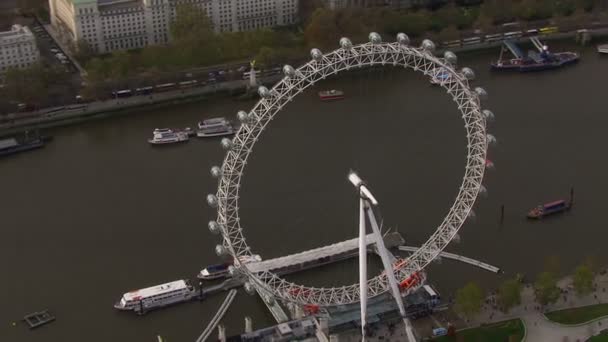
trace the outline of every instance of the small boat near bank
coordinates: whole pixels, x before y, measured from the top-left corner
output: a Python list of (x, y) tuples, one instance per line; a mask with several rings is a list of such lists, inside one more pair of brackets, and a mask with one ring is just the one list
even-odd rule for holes
[(608, 44), (597, 45), (597, 51), (601, 54), (608, 54)]
[(11, 137), (3, 139), (0, 139), (0, 157), (7, 156), (19, 153), (44, 147), (48, 142), (52, 140), (52, 136), (42, 136), (37, 133), (33, 135), (30, 135), (29, 132), (25, 132), (22, 136)]
[(205, 138), (231, 135), (235, 133), (235, 129), (233, 125), (230, 121), (223, 117), (213, 118), (204, 120), (198, 123), (198, 129), (196, 133), (197, 137)]
[(331, 89), (333, 90), (329, 90), (319, 91), (318, 95), (322, 102), (323, 101), (331, 101), (344, 99), (345, 95), (343, 91), (339, 90)]
[[(575, 52), (560, 52), (554, 53), (550, 52), (547, 45), (543, 45), (537, 37), (533, 37), (529, 39), (539, 51), (530, 51), (525, 55), (518, 46), (512, 40), (505, 40), (498, 60), (491, 64), (491, 69), (501, 71), (515, 71), (524, 72), (539, 71), (559, 68), (569, 64), (575, 63), (580, 59), (580, 55)], [(514, 57), (510, 59), (503, 59), (503, 53), (508, 50)]]
[[(211, 280), (228, 277), (228, 267), (233, 265), (233, 261), (228, 263), (218, 264), (208, 266), (199, 272), (197, 276), (198, 279), (207, 280)], [(258, 255), (253, 255), (251, 256), (243, 256), (239, 257), (240, 264), (245, 264), (255, 262), (259, 262), (263, 259)]]
[(565, 200), (559, 200), (551, 202), (541, 205), (537, 206), (529, 211), (527, 217), (530, 219), (541, 219), (548, 216), (555, 214), (560, 213), (567, 211), (571, 209), (572, 203)]
[(166, 306), (183, 302), (190, 301), (198, 295), (198, 291), (186, 280), (182, 279), (167, 283), (137, 290), (131, 291), (124, 294), (119, 301), (115, 303), (114, 307), (119, 310), (128, 311), (133, 311), (139, 314), (144, 314), (148, 311)]
[(167, 128), (158, 128), (153, 131), (153, 137), (147, 141), (154, 145), (159, 145), (170, 144), (188, 141), (192, 131), (190, 129), (182, 130), (174, 130)]

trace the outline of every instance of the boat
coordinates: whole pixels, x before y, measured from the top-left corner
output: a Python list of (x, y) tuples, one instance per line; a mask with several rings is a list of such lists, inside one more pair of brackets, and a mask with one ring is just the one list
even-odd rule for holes
[(339, 100), (344, 98), (344, 92), (340, 90), (339, 90), (331, 89), (333, 90), (328, 90), (322, 91), (318, 93), (319, 97), (322, 101), (326, 101)]
[(567, 211), (571, 208), (571, 202), (564, 200), (558, 200), (556, 201), (537, 206), (529, 211), (527, 217), (531, 219), (539, 219), (555, 214)]
[(53, 139), (49, 136), (41, 136), (37, 134), (30, 136), (28, 132), (25, 132), (23, 137), (13, 137), (2, 139), (0, 141), (0, 157), (5, 156), (40, 148), (44, 147), (46, 143)]
[(198, 122), (198, 129), (202, 129), (206, 127), (221, 124), (227, 124), (231, 123), (224, 117), (218, 117), (214, 118), (208, 119)]
[[(523, 72), (538, 71), (553, 69), (577, 62), (580, 58), (579, 54), (575, 52), (560, 52), (554, 53), (550, 52), (547, 45), (542, 45), (536, 36), (530, 39), (539, 52), (529, 50), (528, 54), (524, 54), (514, 42), (510, 40), (505, 40), (498, 61), (491, 64), (492, 70), (499, 70), (503, 71), (507, 70)], [(507, 49), (513, 54), (514, 58), (508, 59), (503, 59), (503, 54)]]
[(451, 75), (445, 68), (442, 67), (433, 69), (430, 80), (431, 85), (440, 85), (446, 82), (450, 79)]
[[(228, 267), (234, 264), (232, 262), (227, 263), (211, 265), (200, 271), (196, 278), (207, 280), (211, 280), (228, 277)], [(250, 256), (240, 256), (239, 259), (241, 264), (244, 264), (261, 261), (263, 259), (258, 255), (254, 255)]]
[(114, 306), (117, 310), (132, 311), (143, 314), (150, 310), (178, 303), (188, 301), (196, 297), (198, 291), (186, 280), (182, 279), (167, 283), (137, 290), (131, 291), (124, 294), (121, 298)]
[(222, 136), (231, 135), (235, 133), (235, 129), (230, 121), (222, 117), (208, 119), (198, 123), (198, 130), (196, 134), (199, 137), (205, 138), (210, 137), (215, 137)]
[(608, 54), (608, 44), (597, 45), (597, 51), (602, 54)]
[(171, 130), (173, 129), (164, 128), (160, 129), (158, 128), (153, 131), (153, 137), (147, 141), (151, 144), (158, 145), (177, 143), (188, 141), (189, 139), (189, 134), (187, 131)]

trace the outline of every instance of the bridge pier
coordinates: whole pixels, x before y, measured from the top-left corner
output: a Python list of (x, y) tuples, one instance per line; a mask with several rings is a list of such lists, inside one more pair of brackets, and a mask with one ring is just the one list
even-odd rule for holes
[(247, 316), (246, 318), (245, 316), (245, 333), (251, 333), (253, 330), (252, 320), (251, 317)]
[(221, 325), (218, 325), (218, 341), (222, 342), (226, 342), (226, 336), (225, 327), (223, 324), (219, 324)]

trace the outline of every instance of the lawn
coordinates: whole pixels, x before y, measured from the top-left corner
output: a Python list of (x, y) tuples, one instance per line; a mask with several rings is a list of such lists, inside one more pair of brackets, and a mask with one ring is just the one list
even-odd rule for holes
[(445, 336), (439, 337), (433, 340), (439, 342), (454, 342), (458, 341), (469, 342), (485, 342), (489, 341), (498, 342), (521, 341), (524, 336), (524, 327), (522, 321), (519, 319), (514, 319), (483, 326), (476, 328), (468, 329), (457, 332), (455, 337), (451, 337)]
[(594, 336), (590, 338), (587, 342), (608, 342), (608, 332), (604, 332), (599, 335)]
[(608, 316), (608, 304), (596, 304), (598, 305), (593, 305), (570, 309), (560, 310), (546, 313), (546, 317), (550, 320), (558, 323), (565, 324), (579, 324), (584, 323), (597, 318), (604, 316)]

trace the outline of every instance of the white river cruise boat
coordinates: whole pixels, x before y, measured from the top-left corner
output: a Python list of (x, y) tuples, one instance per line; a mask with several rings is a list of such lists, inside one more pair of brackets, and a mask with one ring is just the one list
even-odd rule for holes
[(198, 127), (197, 136), (202, 138), (223, 136), (235, 134), (234, 128), (231, 122), (223, 117), (216, 118), (208, 119), (198, 123)]
[(186, 280), (179, 280), (171, 282), (133, 291), (125, 293), (119, 301), (113, 306), (117, 309), (121, 310), (134, 311), (137, 313), (142, 314), (153, 309), (190, 300), (196, 296), (197, 292), (193, 286)]
[(151, 144), (158, 145), (169, 144), (188, 141), (189, 135), (187, 131), (174, 131), (170, 129), (166, 128), (158, 129), (158, 128), (153, 131), (153, 137), (147, 141)]

